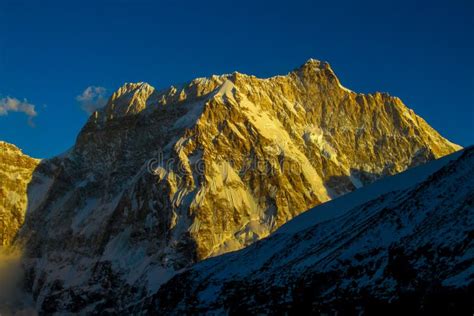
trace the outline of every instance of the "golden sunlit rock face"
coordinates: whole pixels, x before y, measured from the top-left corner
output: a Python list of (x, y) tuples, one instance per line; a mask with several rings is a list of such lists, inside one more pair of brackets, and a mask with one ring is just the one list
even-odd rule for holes
[[(242, 248), (266, 236), (283, 224), (305, 210), (386, 176), (450, 153), (460, 148), (446, 140), (397, 98), (382, 93), (358, 94), (343, 87), (327, 63), (311, 60), (287, 75), (262, 79), (238, 73), (196, 79), (182, 86), (158, 91), (146, 83), (126, 84), (112, 95), (105, 108), (92, 114), (69, 153), (41, 163), (42, 175), (33, 177), (30, 193), (36, 202), (30, 204), (27, 218), (18, 243), (25, 246), (25, 256), (31, 269), (32, 291), (40, 298), (70, 293), (54, 290), (54, 283), (94, 297), (87, 283), (102, 284), (102, 279), (128, 283), (120, 295), (131, 298), (131, 288), (152, 288), (166, 281), (176, 270), (208, 257)], [(100, 296), (110, 290), (97, 286), (94, 293)], [(64, 269), (78, 272), (70, 279)], [(62, 296), (54, 298), (61, 301), (71, 299)]]
[[(93, 115), (79, 137), (75, 152), (93, 165), (103, 165), (113, 169), (127, 156), (127, 162), (137, 168), (150, 153), (162, 148), (164, 159), (173, 163), (157, 166), (153, 181), (141, 179), (143, 188), (123, 199), (124, 212), (131, 211), (136, 205), (143, 209), (144, 214), (157, 214), (163, 234), (179, 243), (185, 233), (195, 244), (198, 259), (241, 248), (267, 235), (278, 227), (304, 210), (371, 182), (381, 176), (394, 174), (425, 161), (443, 156), (460, 148), (446, 140), (397, 98), (381, 93), (363, 95), (352, 92), (341, 85), (328, 63), (311, 60), (288, 75), (262, 79), (238, 73), (197, 79), (182, 87), (158, 92), (146, 83), (127, 84), (114, 93), (105, 110)], [(155, 206), (141, 206), (141, 198), (148, 202), (164, 200)], [(98, 148), (110, 148), (105, 156), (96, 154)], [(136, 115), (148, 113), (148, 120)], [(145, 193), (152, 187), (159, 193)]]
[(27, 193), (26, 195), (27, 186), (31, 179), (32, 174), (39, 162), (39, 160), (30, 157), (24, 154), (16, 146), (0, 141), (0, 245), (5, 246), (10, 245), (18, 230), (23, 223), (25, 212), (27, 205)]

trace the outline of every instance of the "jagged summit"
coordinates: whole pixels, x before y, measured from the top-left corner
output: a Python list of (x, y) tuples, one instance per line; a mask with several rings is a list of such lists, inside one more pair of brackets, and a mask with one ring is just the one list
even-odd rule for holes
[(299, 67), (298, 68), (298, 69), (305, 68), (311, 68), (315, 67), (322, 68), (330, 68), (329, 63), (325, 61), (321, 61), (316, 59), (310, 58), (304, 63), (304, 64)]
[[(342, 86), (328, 63), (311, 58), (301, 66), (286, 75), (278, 75), (267, 78), (260, 78), (235, 71), (230, 74), (217, 75), (213, 75), (209, 77), (202, 77), (194, 79), (182, 85), (173, 85), (166, 89), (159, 91), (147, 83), (143, 82), (125, 84), (112, 94), (104, 110), (92, 116), (103, 116), (103, 120), (110, 120), (116, 118), (120, 118), (126, 115), (135, 115), (145, 110), (148, 106), (152, 107), (162, 104), (166, 104), (178, 101), (188, 100), (191, 98), (199, 98), (205, 94), (209, 94), (213, 89), (217, 89), (228, 80), (232, 81), (235, 85), (238, 81), (251, 85), (254, 81), (277, 81), (291, 78), (295, 74), (299, 76), (304, 80), (312, 82), (323, 79), (321, 77), (329, 77), (333, 81), (342, 89), (348, 92), (352, 92)], [(321, 73), (316, 76), (316, 71)]]
[(115, 92), (113, 93), (103, 111), (104, 115), (109, 119), (112, 119), (122, 117), (126, 115), (132, 115), (140, 112), (147, 107), (147, 99), (152, 95), (155, 90), (152, 86), (143, 82), (138, 83), (127, 83), (121, 87)]
[[(293, 72), (297, 73), (306, 72), (319, 72), (323, 71), (323, 72), (323, 74), (331, 74), (335, 76), (334, 72), (331, 67), (329, 63), (325, 61), (321, 61), (316, 59), (310, 58), (303, 64), (299, 67), (296, 68)], [(324, 72), (325, 71), (327, 71), (327, 73)]]
[(305, 63), (305, 64), (316, 63), (320, 63), (321, 61), (317, 59), (311, 58), (309, 58)]

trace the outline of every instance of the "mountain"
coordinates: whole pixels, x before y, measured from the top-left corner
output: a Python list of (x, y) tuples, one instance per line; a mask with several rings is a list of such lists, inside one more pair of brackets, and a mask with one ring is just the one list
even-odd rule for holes
[(384, 93), (358, 94), (343, 87), (327, 62), (310, 61), (286, 75), (262, 79), (238, 73), (196, 79), (181, 86), (158, 91), (146, 83), (125, 84), (113, 94), (104, 108), (92, 114), (78, 136), (75, 145), (66, 154), (40, 162), (28, 190), (28, 206), (25, 222), (18, 235), (16, 245), (22, 249), (28, 284), (40, 311), (78, 311), (120, 309), (154, 292), (178, 271), (206, 258), (243, 248), (266, 236), (303, 211), (384, 177), (456, 151), (461, 148), (446, 140), (397, 98)]
[(27, 186), (30, 182), (33, 173), (40, 161), (32, 158), (22, 153), (20, 149), (13, 145), (0, 141), (0, 246), (6, 246), (11, 244), (17, 232), (23, 223), (26, 209), (28, 201), (26, 192)]
[(390, 177), (308, 211), (290, 221), (269, 237), (239, 251), (206, 260), (176, 276), (163, 286), (150, 302), (134, 307), (140, 310), (148, 308), (150, 315), (156, 310), (163, 314), (312, 314), (350, 314), (399, 315), (403, 313), (422, 315), (471, 315), (474, 310), (474, 186), (474, 146), (463, 151), (395, 176)]

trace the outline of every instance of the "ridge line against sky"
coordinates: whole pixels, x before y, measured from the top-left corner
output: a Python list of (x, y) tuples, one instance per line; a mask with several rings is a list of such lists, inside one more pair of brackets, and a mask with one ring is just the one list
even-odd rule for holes
[(466, 146), (474, 142), (474, 1), (390, 1), (382, 3), (372, 1), (331, 3), (319, 1), (274, 1), (271, 5), (257, 1), (197, 2), (147, 1), (72, 1), (65, 3), (57, 1), (6, 1), (0, 2), (0, 128), (0, 139), (15, 144), (29, 155), (42, 158), (57, 155), (71, 147), (91, 111), (102, 105), (112, 92), (126, 82), (147, 82), (158, 89), (213, 74), (239, 72), (264, 77), (287, 73), (311, 58), (328, 61), (343, 85), (358, 93), (386, 92), (398, 97), (450, 141)]

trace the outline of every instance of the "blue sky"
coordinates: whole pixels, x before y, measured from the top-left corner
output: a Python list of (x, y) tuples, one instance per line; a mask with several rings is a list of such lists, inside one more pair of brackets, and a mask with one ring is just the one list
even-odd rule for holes
[(88, 117), (77, 98), (88, 86), (103, 87), (97, 94), (107, 96), (125, 82), (145, 81), (159, 89), (198, 77), (237, 71), (263, 77), (286, 73), (305, 62), (310, 57), (328, 61), (344, 85), (352, 90), (365, 93), (383, 91), (399, 97), (447, 138), (464, 146), (474, 143), (474, 1), (320, 1), (87, 1), (17, 1), (1, 0), (0, 5), (0, 139), (16, 144), (28, 154), (37, 157), (50, 157), (69, 149)]

